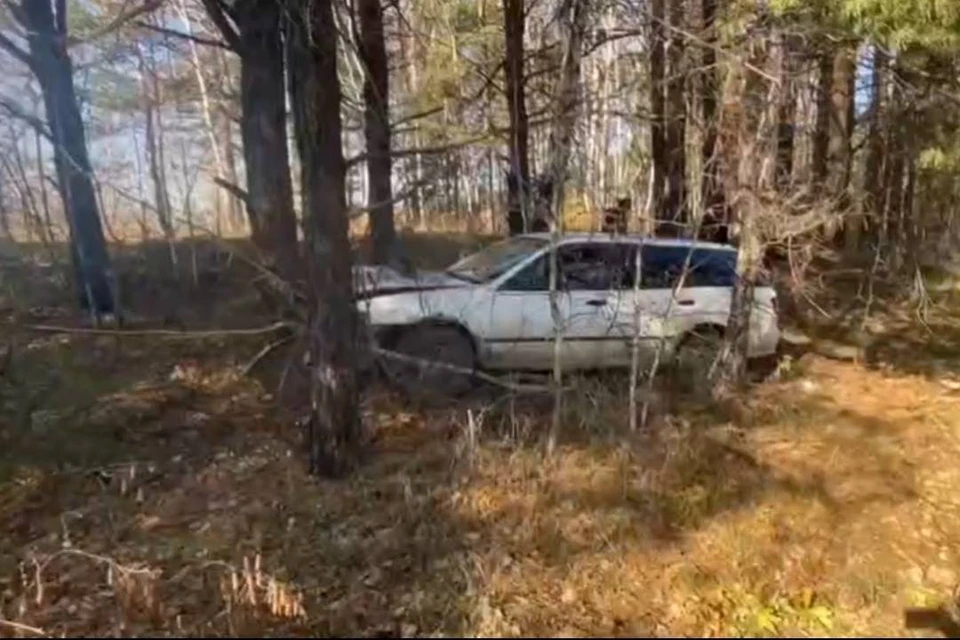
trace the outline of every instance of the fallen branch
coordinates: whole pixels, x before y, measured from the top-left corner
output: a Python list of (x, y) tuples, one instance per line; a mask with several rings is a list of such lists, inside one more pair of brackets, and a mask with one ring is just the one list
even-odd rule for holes
[(436, 367), (444, 370), (467, 375), (518, 393), (545, 393), (554, 391), (552, 387), (545, 385), (519, 384), (510, 382), (476, 369), (470, 369), (442, 362), (429, 360), (410, 356), (378, 347), (373, 347), (372, 351), (377, 355), (390, 359), (426, 367)]
[(246, 336), (261, 335), (283, 330), (291, 330), (297, 325), (280, 321), (264, 327), (244, 329), (230, 329), (189, 331), (158, 329), (128, 330), (94, 329), (90, 328), (32, 324), (20, 325), (5, 325), (7, 326), (36, 332), (129, 337), (146, 337), (155, 336), (173, 339), (197, 339), (227, 336)]
[(288, 335), (263, 347), (247, 364), (242, 371), (243, 376), (248, 376), (257, 365), (260, 362), (277, 348), (289, 343), (293, 340), (294, 336)]
[(49, 634), (45, 631), (39, 628), (24, 624), (0, 618), (0, 626), (5, 626), (20, 631), (32, 633), (46, 638)]

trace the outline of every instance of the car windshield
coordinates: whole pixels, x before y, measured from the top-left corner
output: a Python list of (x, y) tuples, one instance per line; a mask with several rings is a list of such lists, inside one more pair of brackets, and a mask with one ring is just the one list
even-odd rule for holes
[(524, 236), (517, 236), (491, 245), (480, 251), (462, 259), (447, 269), (448, 274), (479, 283), (487, 282), (496, 278), (548, 244), (546, 239)]

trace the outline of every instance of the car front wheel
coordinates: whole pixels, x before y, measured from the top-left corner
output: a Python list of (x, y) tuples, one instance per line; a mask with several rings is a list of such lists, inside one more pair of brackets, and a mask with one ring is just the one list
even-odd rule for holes
[(472, 342), (466, 334), (456, 327), (443, 325), (421, 325), (401, 331), (385, 348), (390, 352), (382, 355), (382, 367), (389, 381), (407, 394), (415, 396), (458, 396), (470, 390), (474, 384), (473, 372), (476, 366), (476, 357)]

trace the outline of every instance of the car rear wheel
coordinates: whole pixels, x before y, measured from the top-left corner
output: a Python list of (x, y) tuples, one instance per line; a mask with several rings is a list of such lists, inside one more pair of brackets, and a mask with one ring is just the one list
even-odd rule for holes
[(382, 367), (389, 382), (411, 396), (457, 396), (467, 392), (474, 386), (473, 372), (476, 366), (476, 357), (472, 342), (460, 329), (452, 326), (419, 325), (402, 331), (387, 349), (406, 358), (383, 356)]
[(682, 389), (697, 393), (708, 392), (718, 365), (723, 343), (723, 337), (722, 328), (711, 326), (704, 326), (696, 328), (685, 335), (679, 344), (675, 353), (674, 370), (675, 380)]

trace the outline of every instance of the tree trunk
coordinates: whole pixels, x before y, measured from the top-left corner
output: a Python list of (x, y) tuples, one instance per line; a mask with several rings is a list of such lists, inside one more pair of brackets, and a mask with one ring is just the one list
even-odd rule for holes
[(353, 301), (353, 285), (345, 190), (345, 164), (341, 143), (341, 94), (337, 69), (337, 33), (330, 0), (298, 0), (290, 6), (286, 37), (296, 138), (302, 169), (301, 178), (310, 302), (309, 335), (309, 353), (312, 369), (312, 409), (309, 424), (309, 456), (311, 473), (327, 476), (339, 476), (349, 471), (357, 461), (360, 443), (359, 399), (356, 366), (359, 338), (359, 324)]
[(7, 200), (5, 196), (6, 192), (6, 186), (2, 175), (0, 175), (0, 229), (3, 233), (4, 239), (9, 240), (14, 240), (10, 224), (9, 211), (7, 204)]
[(667, 40), (667, 70), (665, 127), (666, 181), (666, 194), (662, 214), (662, 220), (668, 223), (661, 231), (669, 235), (682, 235), (688, 220), (688, 206), (686, 194), (686, 103), (684, 61), (684, 37), (677, 29), (683, 29), (684, 15), (684, 0), (670, 0), (669, 22), (671, 27)]
[[(239, 177), (234, 144), (234, 131), (230, 113), (225, 102), (221, 102), (218, 109), (218, 115), (220, 126), (220, 141), (224, 163), (225, 177), (231, 184), (239, 185)], [(228, 204), (232, 226), (242, 229), (244, 225), (244, 216), (242, 202), (233, 192), (227, 192)], [(230, 95), (235, 95), (233, 77), (224, 52), (220, 51), (218, 58), (219, 66), (223, 75), (223, 82)]]
[(97, 205), (84, 129), (73, 81), (72, 63), (66, 50), (66, 15), (54, 16), (50, 0), (23, 0), (22, 7), (28, 33), (27, 37), (32, 65), (41, 88), (48, 122), (53, 138), (54, 158), (59, 187), (71, 233), (71, 252), (82, 307), (97, 313), (114, 313), (115, 307), (111, 279), (111, 262)]
[[(775, 156), (777, 147), (777, 128), (768, 106), (779, 104), (778, 83), (768, 84), (752, 70), (742, 68), (737, 71), (741, 110), (736, 127), (738, 166), (736, 197), (734, 203), (740, 228), (737, 261), (737, 275), (732, 293), (729, 322), (726, 328), (714, 390), (716, 396), (723, 398), (736, 390), (746, 381), (750, 318), (753, 309), (754, 285), (757, 273), (761, 264), (764, 238), (760, 236), (764, 206), (761, 195), (772, 187), (773, 175), (764, 169), (771, 156)], [(762, 68), (766, 60), (768, 40), (761, 35), (755, 38), (750, 44), (749, 60), (754, 68)]]
[(573, 137), (579, 110), (579, 84), (587, 11), (587, 0), (570, 0), (566, 6), (563, 18), (564, 38), (564, 51), (554, 99), (554, 111), (550, 137), (549, 155), (546, 174), (546, 198), (550, 205), (551, 229), (554, 242), (550, 255), (550, 289), (549, 293), (551, 314), (555, 331), (553, 373), (554, 395), (554, 409), (547, 444), (548, 455), (554, 451), (559, 430), (562, 396), (562, 364), (560, 358), (562, 342), (562, 320), (559, 302), (556, 242), (562, 232), (565, 186)]
[(387, 264), (393, 262), (396, 240), (392, 187), (392, 173), (389, 93), (389, 71), (385, 43), (383, 16), (380, 0), (357, 0), (360, 28), (359, 54), (365, 68), (363, 88), (364, 106), (364, 128), (367, 150), (367, 168), (369, 183), (369, 197), (367, 205), (369, 210), (373, 257), (375, 264)]
[(777, 189), (781, 194), (786, 194), (791, 186), (793, 173), (793, 160), (795, 143), (796, 95), (794, 88), (795, 62), (794, 64), (795, 48), (794, 40), (789, 34), (781, 33), (778, 54), (779, 58), (780, 102), (778, 110), (776, 168), (775, 172)]
[(665, 71), (665, 0), (652, 0), (652, 13), (650, 27), (650, 150), (652, 167), (651, 184), (651, 205), (650, 209), (658, 222), (664, 215), (663, 202), (668, 166), (665, 126), (665, 95), (664, 91)]
[(726, 236), (719, 230), (728, 223), (721, 174), (721, 159), (718, 152), (718, 107), (720, 91), (720, 74), (714, 47), (717, 41), (717, 20), (718, 0), (702, 0), (702, 16), (705, 45), (701, 47), (702, 65), (702, 103), (703, 137), (701, 151), (702, 179), (701, 192), (704, 214), (704, 218), (700, 226), (702, 235), (707, 238), (719, 239), (720, 236)]
[[(171, 217), (171, 206), (167, 189), (165, 167), (162, 151), (162, 131), (158, 131), (158, 120), (157, 109), (160, 103), (159, 86), (156, 70), (148, 67), (144, 57), (140, 56), (140, 68), (144, 105), (145, 129), (145, 140), (149, 171), (154, 190), (154, 199), (159, 225), (168, 243), (174, 241), (174, 232)], [(148, 55), (152, 60), (154, 52), (149, 50)], [(147, 74), (151, 77), (148, 83)], [(174, 269), (176, 264), (174, 259)]]
[(831, 91), (833, 75), (833, 51), (823, 45), (827, 49), (819, 53), (818, 62), (818, 73), (815, 100), (815, 120), (812, 144), (811, 171), (811, 185), (815, 193), (822, 194), (826, 184), (830, 141), (831, 101)]
[(241, 59), (241, 101), (242, 109), (241, 132), (246, 170), (247, 212), (254, 242), (267, 260), (285, 279), (294, 280), (298, 278), (300, 260), (286, 130), (286, 110), (284, 86), (285, 67), (280, 26), (280, 6), (275, 0), (240, 0), (234, 10), (239, 30), (239, 52)]
[(528, 195), (530, 179), (529, 154), (529, 123), (526, 109), (524, 59), (524, 37), (525, 17), (523, 0), (503, 0), (506, 55), (505, 59), (506, 75), (506, 95), (509, 117), (509, 152), (510, 166), (507, 183), (508, 189), (507, 207), (508, 211), (508, 228), (511, 235), (523, 232), (528, 226)]
[(867, 152), (864, 170), (864, 200), (863, 207), (866, 218), (866, 231), (870, 240), (876, 241), (880, 238), (879, 230), (884, 199), (882, 178), (882, 171), (886, 132), (883, 127), (884, 109), (884, 97), (886, 78), (887, 55), (876, 47), (873, 54), (872, 85), (872, 97), (869, 115), (869, 128), (867, 140)]
[(830, 120), (830, 140), (828, 152), (830, 166), (829, 171), (830, 192), (838, 214), (837, 226), (848, 232), (855, 224), (845, 218), (850, 202), (848, 188), (850, 184), (852, 161), (852, 138), (855, 121), (854, 100), (856, 69), (856, 46), (844, 46), (838, 51), (834, 60), (831, 99), (832, 116)]

